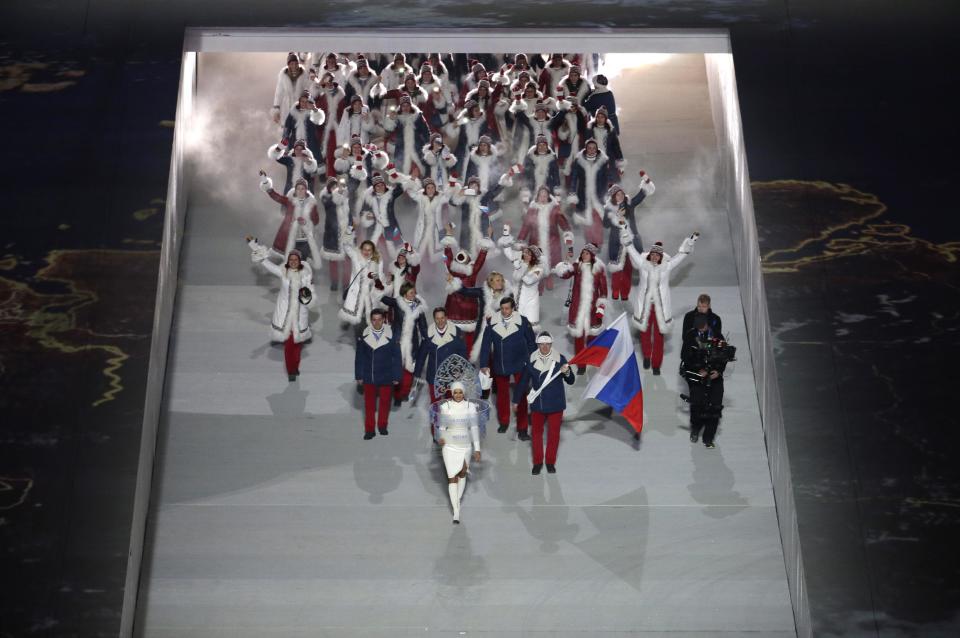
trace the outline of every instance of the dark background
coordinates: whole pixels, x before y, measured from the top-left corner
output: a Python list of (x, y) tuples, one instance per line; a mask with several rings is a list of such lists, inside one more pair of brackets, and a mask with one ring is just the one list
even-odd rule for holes
[(462, 27), (728, 28), (731, 33), (775, 346), (812, 616), (817, 635), (938, 636), (959, 635), (957, 412), (960, 228), (953, 179), (957, 166), (957, 32), (960, 2), (882, 0), (718, 0), (603, 3), (339, 2), (186, 2), (182, 0), (8, 0), (0, 10), (0, 121), (2, 165), (0, 207), (0, 636), (108, 636), (118, 631), (127, 552), (183, 30), (185, 26)]

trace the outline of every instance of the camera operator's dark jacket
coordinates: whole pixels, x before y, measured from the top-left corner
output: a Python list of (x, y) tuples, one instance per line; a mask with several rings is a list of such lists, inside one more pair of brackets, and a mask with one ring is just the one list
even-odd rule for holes
[[(722, 319), (709, 308), (704, 315), (708, 322), (708, 327), (714, 337), (721, 337), (722, 333)], [(688, 333), (694, 329), (694, 320), (699, 313), (695, 307), (694, 309), (686, 313), (684, 316), (682, 331), (685, 340)]]
[[(702, 369), (709, 369), (716, 370), (722, 375), (726, 366), (726, 362), (710, 366), (706, 365), (705, 355), (702, 350), (698, 347), (698, 337), (699, 333), (696, 329), (692, 329), (684, 333), (683, 338), (683, 343), (681, 351), (681, 372), (695, 374)], [(719, 338), (719, 335), (712, 335)], [(705, 335), (710, 335), (708, 331)]]

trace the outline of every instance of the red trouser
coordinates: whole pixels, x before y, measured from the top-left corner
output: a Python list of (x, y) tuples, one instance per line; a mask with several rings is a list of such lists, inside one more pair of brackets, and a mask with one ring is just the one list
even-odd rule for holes
[[(511, 394), (510, 387), (510, 376), (493, 375), (493, 379), (496, 386), (497, 399), (496, 403), (498, 421), (501, 426), (509, 425), (510, 417)], [(526, 431), (528, 427), (528, 407), (525, 394), (518, 405), (517, 414), (517, 431)], [(522, 373), (516, 373), (512, 375), (514, 384), (518, 383)]]
[(382, 429), (388, 427), (388, 422), (391, 400), (392, 385), (382, 385), (364, 384), (364, 428), (365, 432), (374, 432), (374, 416), (376, 411), (376, 427)]
[(409, 395), (413, 380), (413, 373), (403, 368), (401, 380), (399, 384), (393, 387), (393, 395), (395, 400), (404, 400)]
[(299, 366), (301, 358), (302, 343), (295, 343), (292, 333), (284, 343), (284, 357), (286, 370), (288, 375), (293, 374), (299, 374)]
[(556, 463), (560, 437), (560, 429), (563, 412), (544, 413), (534, 411), (530, 413), (533, 462), (534, 466), (544, 463), (544, 446), (543, 441), (544, 421), (547, 421), (546, 463), (552, 465)]
[(465, 332), (464, 334), (467, 356), (469, 357), (475, 340), (476, 334), (475, 332)]
[(611, 279), (612, 299), (628, 300), (631, 287), (633, 267), (628, 257), (625, 257), (623, 270), (612, 274)]
[(664, 350), (664, 338), (659, 328), (655, 311), (652, 304), (649, 311), (649, 318), (647, 331), (641, 331), (641, 346), (643, 357), (651, 360), (651, 364), (653, 368), (660, 368), (663, 360)]

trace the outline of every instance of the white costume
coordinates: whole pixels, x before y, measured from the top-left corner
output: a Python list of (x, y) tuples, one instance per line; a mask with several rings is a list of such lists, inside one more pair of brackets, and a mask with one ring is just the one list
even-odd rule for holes
[(523, 244), (505, 245), (508, 238), (512, 244), (512, 238), (506, 236), (497, 242), (503, 246), (505, 255), (512, 261), (514, 270), (512, 278), (516, 293), (517, 311), (530, 322), (535, 332), (539, 330), (540, 297), (539, 284), (546, 272), (541, 262), (529, 268), (522, 258)]
[[(467, 400), (457, 401), (450, 399), (444, 401), (439, 410), (437, 435), (438, 441), (442, 439), (444, 443), (441, 449), (443, 461), (448, 479), (452, 479), (468, 466), (471, 453), (480, 451), (479, 427), (479, 413), (477, 405)], [(453, 508), (453, 520), (459, 522), (460, 504), (466, 483), (465, 475), (455, 483), (448, 483), (448, 490)]]
[[(302, 343), (313, 337), (309, 322), (309, 314), (308, 307), (315, 297), (312, 281), (312, 270), (308, 264), (302, 262), (300, 270), (293, 270), (274, 263), (268, 259), (269, 249), (254, 240), (247, 242), (252, 251), (252, 258), (254, 262), (262, 264), (265, 269), (280, 278), (281, 284), (271, 321), (271, 340), (275, 342), (284, 342), (292, 334), (295, 343)], [(300, 288), (307, 288), (310, 292), (310, 300), (305, 303), (300, 300)]]
[(452, 189), (437, 190), (432, 200), (421, 187), (419, 180), (414, 180), (407, 177), (402, 177), (402, 186), (407, 195), (418, 205), (418, 217), (414, 232), (413, 247), (421, 255), (427, 255), (431, 262), (441, 261), (443, 257), (440, 239), (443, 235), (443, 223), (442, 214), (444, 207), (453, 193)]
[(342, 320), (355, 326), (366, 320), (369, 324), (369, 315), (375, 304), (374, 287), (374, 280), (384, 278), (382, 263), (378, 261), (364, 259), (359, 250), (353, 245), (353, 234), (345, 234), (342, 243), (345, 252), (350, 261), (352, 269), (350, 282), (342, 305), (338, 314)]
[(636, 298), (636, 306), (633, 316), (633, 322), (642, 332), (648, 328), (650, 308), (654, 308), (660, 332), (665, 335), (671, 327), (672, 319), (671, 299), (669, 281), (670, 273), (692, 252), (697, 235), (686, 237), (681, 244), (676, 255), (672, 257), (664, 253), (660, 264), (656, 265), (648, 259), (649, 252), (640, 253), (632, 246), (632, 234), (625, 230), (621, 234), (621, 243), (625, 247), (635, 268), (639, 269), (640, 277)]

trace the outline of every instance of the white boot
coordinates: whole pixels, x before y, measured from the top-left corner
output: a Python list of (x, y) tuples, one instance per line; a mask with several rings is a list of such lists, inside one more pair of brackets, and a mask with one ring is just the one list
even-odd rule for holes
[(466, 475), (459, 479), (458, 484), (458, 501), (462, 501), (462, 498), (465, 491), (465, 487), (467, 479)]
[(457, 524), (459, 523), (460, 507), (460, 497), (459, 499), (460, 489), (458, 483), (448, 483), (448, 489), (449, 495), (453, 509), (453, 523)]

